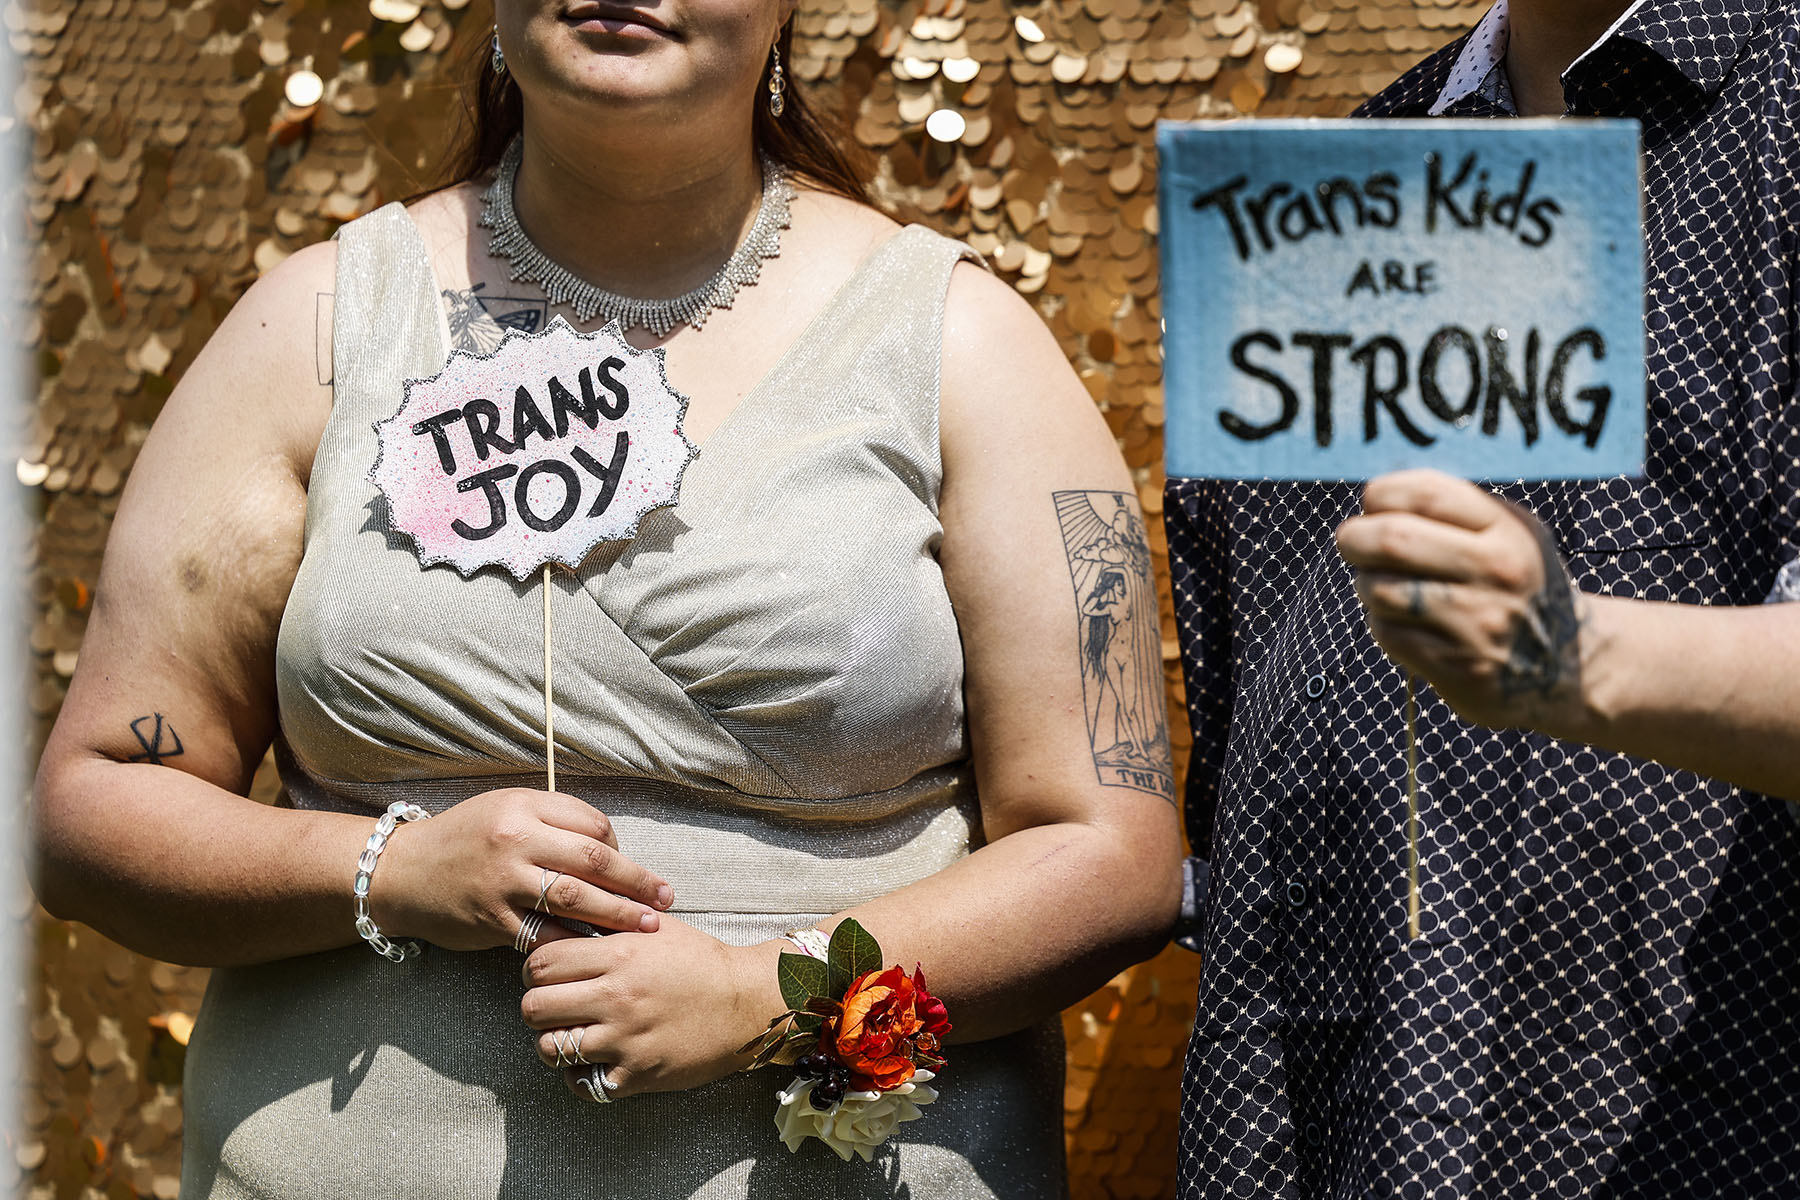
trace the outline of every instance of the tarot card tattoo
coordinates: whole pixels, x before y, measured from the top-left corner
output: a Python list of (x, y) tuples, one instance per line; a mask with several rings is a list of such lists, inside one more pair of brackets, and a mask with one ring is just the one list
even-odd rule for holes
[(1079, 618), (1079, 649), (1087, 728), (1099, 780), (1103, 785), (1131, 788), (1173, 800), (1174, 793), (1161, 663), (1161, 642), (1156, 595), (1145, 531), (1134, 497), (1122, 492), (1062, 491), (1053, 494), (1068, 561)]

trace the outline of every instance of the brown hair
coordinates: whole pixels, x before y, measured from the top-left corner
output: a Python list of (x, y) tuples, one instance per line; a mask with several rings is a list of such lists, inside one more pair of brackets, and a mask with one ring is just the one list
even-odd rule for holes
[[(865, 203), (871, 202), (860, 155), (846, 149), (846, 140), (840, 127), (814, 110), (788, 68), (782, 117), (772, 116), (766, 100), (770, 66), (765, 63), (754, 106), (753, 135), (756, 147), (800, 179), (830, 193)], [(523, 99), (511, 75), (494, 71), (489, 42), (475, 38), (462, 71), (464, 122), (445, 160), (441, 187), (478, 179), (494, 169), (523, 123)], [(784, 64), (792, 64), (793, 20), (781, 29), (777, 44)]]

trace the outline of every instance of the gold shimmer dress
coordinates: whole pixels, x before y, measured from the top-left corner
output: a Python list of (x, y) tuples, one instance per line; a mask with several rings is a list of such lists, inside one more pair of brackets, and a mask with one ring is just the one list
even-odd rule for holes
[[(920, 880), (964, 856), (983, 838), (966, 743), (959, 633), (938, 565), (938, 387), (944, 295), (962, 245), (910, 226), (879, 247), (701, 449), (675, 507), (650, 514), (634, 541), (602, 546), (581, 570), (554, 582), (558, 785), (609, 815), (623, 851), (672, 882), (678, 917), (731, 944), (752, 944)], [(792, 1072), (773, 1067), (690, 1090), (588, 1105), (539, 1061), (519, 1014), (519, 954), (427, 951), (398, 966), (362, 946), (214, 973), (188, 1052), (183, 1197), (538, 1197), (966, 1200), (1063, 1196), (1061, 1039), (1056, 1021), (1008, 1038), (953, 1048), (939, 1100), (865, 1165), (811, 1141), (792, 1154), (776, 1139), (775, 1094)], [(407, 540), (389, 534), (369, 469), (376, 453), (372, 423), (399, 407), (403, 379), (437, 373), (450, 345), (425, 246), (409, 214), (392, 204), (340, 231), (334, 323), (335, 399), (310, 482), (303, 559), (280, 627), (278, 670), (284, 803), (374, 816), (399, 797), (437, 812), (486, 789), (543, 785), (540, 581), (420, 567)]]

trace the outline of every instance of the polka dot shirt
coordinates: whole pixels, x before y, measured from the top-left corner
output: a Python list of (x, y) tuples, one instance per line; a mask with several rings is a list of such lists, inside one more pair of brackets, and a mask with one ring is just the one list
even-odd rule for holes
[[(1185, 808), (1199, 867), (1185, 942), (1204, 954), (1197, 1022), (1186, 1060), (1180, 1157), (1181, 1198), (1542, 1198), (1800, 1197), (1800, 827), (1781, 802), (1641, 760), (1526, 732), (1485, 730), (1462, 723), (1426, 687), (1420, 695), (1423, 937), (1406, 939), (1403, 678), (1373, 644), (1330, 534), (1358, 505), (1355, 486), (1170, 480), (1165, 507), (1195, 749)], [(1800, 13), (1777, 0), (1645, 0), (1564, 76), (1571, 114), (1639, 117), (1644, 133), (1650, 427), (1645, 478), (1502, 487), (1552, 529), (1584, 591), (1694, 604), (1758, 604), (1800, 550), (1800, 407), (1793, 399), (1800, 225)], [(1364, 107), (1365, 116), (1423, 116), (1441, 99), (1462, 41), (1426, 61)], [(1448, 117), (1506, 116), (1492, 89), (1474, 88), (1444, 110)]]

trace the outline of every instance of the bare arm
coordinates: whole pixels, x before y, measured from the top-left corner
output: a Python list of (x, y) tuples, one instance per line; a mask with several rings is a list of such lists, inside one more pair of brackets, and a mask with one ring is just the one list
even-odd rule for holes
[[(303, 251), (260, 282), (237, 305), (171, 397), (139, 457), (115, 521), (76, 677), (40, 765), (33, 806), (37, 890), (49, 911), (90, 925), (132, 949), (170, 961), (210, 965), (266, 961), (354, 943), (351, 886), (357, 857), (375, 822), (368, 817), (267, 808), (242, 796), (276, 729), (275, 646), (281, 618), (301, 557), (307, 480), (332, 397), (312, 347), (317, 294), (331, 292), (336, 252), (328, 244)], [(392, 937), (418, 936), (454, 950), (507, 944), (536, 898), (544, 868), (560, 871), (551, 911), (615, 929), (653, 929), (670, 901), (664, 883), (622, 857), (605, 818), (574, 798), (511, 789), (478, 796), (423, 824), (402, 826), (381, 861), (370, 896), (377, 924)]]
[[(987, 843), (949, 869), (849, 912), (879, 939), (888, 962), (923, 965), (932, 986), (950, 1005), (955, 1041), (996, 1037), (1052, 1015), (1164, 944), (1179, 903), (1179, 841), (1171, 787), (1154, 592), (1134, 490), (1110, 434), (1044, 325), (1004, 283), (968, 266), (955, 272), (947, 317), (943, 396), (942, 565), (962, 636), (971, 743)], [(590, 1060), (607, 1062), (616, 1094), (694, 1086), (744, 1065), (734, 1051), (784, 1007), (776, 985), (776, 959), (786, 942), (729, 949), (672, 920), (655, 938), (559, 943), (536, 952), (527, 963), (526, 1020), (540, 1030), (586, 1025), (582, 1047)], [(1090, 641), (1085, 606), (1116, 587), (1132, 603), (1107, 606), (1110, 640)], [(546, 1034), (539, 1051), (551, 1063), (556, 1049)]]
[(1794, 752), (1800, 744), (1800, 605), (1786, 604), (1741, 608), (1658, 603), (1609, 597), (1590, 597), (1582, 638), (1583, 702), (1561, 736), (1605, 746), (1766, 793), (1800, 801), (1800, 767)]
[(1134, 487), (1109, 431), (1048, 330), (1011, 288), (971, 265), (957, 270), (947, 313), (943, 409), (942, 564), (963, 639), (970, 735), (988, 845), (928, 880), (855, 911), (895, 962), (923, 962), (954, 1008), (957, 1038), (993, 1037), (1057, 1012), (1164, 944), (1179, 902), (1179, 840), (1170, 773), (1155, 591)]
[(1376, 636), (1394, 659), (1425, 676), (1462, 716), (1493, 727), (1523, 727), (1636, 755), (1763, 792), (1800, 800), (1800, 686), (1800, 605), (1784, 604), (1743, 608), (1673, 604), (1569, 593), (1566, 606), (1556, 599), (1566, 575), (1559, 559), (1519, 513), (1474, 485), (1432, 472), (1405, 472), (1370, 483), (1364, 516), (1345, 523), (1338, 536), (1344, 555), (1360, 572), (1359, 586)]
[(41, 763), (33, 805), (39, 894), (52, 913), (85, 921), (132, 948), (177, 961), (210, 963), (304, 952), (343, 943), (349, 930), (342, 867), (367, 832), (351, 818), (272, 811), (241, 796), (274, 733), (273, 650), (279, 620), (300, 556), (307, 472), (331, 396), (314, 381), (309, 340), (314, 292), (330, 290), (331, 247), (307, 250), (258, 283), (234, 309), (169, 401), (139, 456), (114, 524), (78, 669)]

